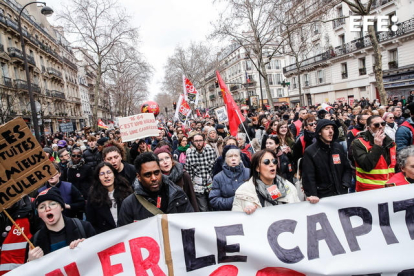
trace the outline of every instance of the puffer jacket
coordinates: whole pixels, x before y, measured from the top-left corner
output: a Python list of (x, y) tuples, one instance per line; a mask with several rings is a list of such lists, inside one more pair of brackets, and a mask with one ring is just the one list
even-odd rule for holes
[[(134, 184), (135, 192), (130, 195), (124, 200), (118, 216), (118, 226), (121, 226), (129, 224), (135, 221), (139, 221), (154, 216), (154, 215), (143, 206), (141, 204), (137, 199), (135, 195), (136, 194), (140, 195), (146, 199), (151, 203), (155, 205), (156, 204), (145, 190), (138, 180), (137, 178)], [(168, 179), (168, 177), (163, 175), (162, 178), (162, 185), (166, 185), (162, 188), (167, 188), (168, 200), (167, 214), (180, 213), (186, 213), (194, 211), (187, 196), (183, 190), (175, 184)]]
[(250, 169), (244, 167), (242, 161), (238, 166), (230, 167), (226, 164), (223, 165), (223, 170), (219, 173), (213, 178), (212, 190), (210, 191), (209, 198), (210, 204), (214, 210), (218, 211), (231, 210), (235, 193), (239, 186), (248, 180), (250, 175)]
[[(413, 134), (409, 128), (405, 126), (400, 126), (397, 131), (395, 135), (395, 140), (397, 147), (397, 152), (413, 144)], [(414, 123), (413, 118), (408, 118), (406, 121), (412, 126), (414, 127)]]
[(306, 149), (303, 158), (302, 177), (302, 183), (306, 196), (316, 196), (320, 198), (347, 193), (351, 183), (352, 171), (345, 152), (342, 146), (338, 143), (332, 142), (328, 145), (321, 141), (319, 133), (326, 125), (333, 125), (334, 129), (334, 134), (333, 141), (337, 139), (339, 132), (335, 123), (329, 120), (324, 119), (318, 121), (317, 127), (315, 132), (317, 135), (317, 141)]
[(85, 163), (91, 166), (92, 170), (94, 170), (97, 165), (102, 161), (102, 157), (101, 152), (99, 152), (97, 148), (93, 149), (94, 150), (89, 149), (85, 150), (83, 154), (83, 158), (85, 161)]
[[(245, 208), (253, 204), (260, 208), (263, 207), (262, 202), (265, 200), (258, 196), (255, 185), (253, 182), (253, 178), (250, 178), (247, 182), (243, 183), (237, 190), (233, 202), (232, 211), (244, 211)], [(287, 203), (295, 203), (300, 202), (298, 196), (297, 191), (294, 185), (288, 181), (284, 179), (279, 176), (276, 176), (278, 181), (282, 181), (286, 189), (286, 193), (287, 193), (285, 197), (278, 200), (278, 202), (286, 204)]]

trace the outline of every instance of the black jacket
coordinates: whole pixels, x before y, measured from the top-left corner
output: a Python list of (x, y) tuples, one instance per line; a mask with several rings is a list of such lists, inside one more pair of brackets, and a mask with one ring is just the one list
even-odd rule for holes
[(99, 152), (97, 148), (93, 149), (94, 150), (89, 149), (85, 150), (83, 154), (83, 158), (85, 161), (85, 163), (91, 166), (92, 170), (94, 170), (97, 165), (102, 161), (102, 157), (101, 152)]
[(121, 162), (124, 164), (124, 168), (119, 174), (125, 178), (130, 184), (133, 188), (134, 181), (135, 183), (136, 175), (136, 170), (134, 166), (135, 165), (132, 165), (123, 161)]
[[(306, 149), (304, 154), (303, 161), (302, 174), (303, 178), (302, 183), (306, 196), (316, 196), (320, 198), (341, 194), (346, 194), (351, 184), (351, 179), (352, 175), (350, 166), (345, 152), (342, 146), (338, 143), (334, 142), (329, 145), (321, 141), (318, 134), (318, 140)], [(318, 122), (316, 133), (319, 133), (323, 127), (330, 125), (334, 125), (334, 135), (333, 142), (338, 137), (338, 129), (334, 122), (323, 119)]]
[[(43, 226), (39, 231), (35, 242), (32, 237), (32, 240), (35, 247), (39, 246), (43, 251), (44, 255), (50, 253), (50, 248), (51, 244), (50, 243), (49, 232), (50, 232), (44, 224)], [(68, 218), (64, 216), (63, 217), (65, 224), (66, 241), (69, 245), (72, 241), (83, 238), (78, 228), (71, 218)], [(80, 220), (82, 224), (87, 238), (94, 236), (96, 233), (92, 226), (89, 222)], [(34, 237), (37, 235), (35, 233)]]
[[(97, 234), (116, 228), (116, 224), (114, 220), (110, 210), (110, 206), (105, 204), (98, 206), (88, 201), (86, 208), (86, 216), (87, 220), (91, 223), (95, 230)], [(122, 205), (122, 201), (116, 201), (118, 217), (119, 217), (120, 210)]]
[(66, 181), (71, 183), (80, 191), (83, 196), (85, 200), (87, 199), (90, 187), (93, 180), (93, 172), (92, 167), (88, 164), (84, 164), (81, 166), (74, 166), (77, 168), (71, 167), (71, 164), (69, 164), (66, 170), (66, 179), (63, 179), (63, 181)]
[[(153, 214), (140, 204), (135, 195), (137, 194), (142, 196), (155, 205), (156, 203), (151, 199), (137, 179), (135, 185), (135, 193), (130, 195), (124, 200), (121, 208), (119, 213), (118, 222), (118, 226), (121, 226), (132, 223), (132, 222), (142, 220), (153, 216)], [(168, 177), (163, 175), (162, 178), (162, 185), (166, 185), (168, 189), (168, 205), (166, 213), (168, 214), (193, 212), (194, 211), (187, 196), (183, 190), (175, 184), (168, 179)]]

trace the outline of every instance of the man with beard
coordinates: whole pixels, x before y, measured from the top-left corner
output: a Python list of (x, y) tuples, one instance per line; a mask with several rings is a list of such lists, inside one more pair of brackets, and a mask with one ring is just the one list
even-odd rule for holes
[(137, 179), (134, 185), (135, 192), (127, 197), (123, 202), (118, 217), (118, 226), (122, 226), (130, 223), (148, 218), (158, 214), (168, 214), (193, 212), (193, 208), (190, 203), (187, 196), (183, 190), (169, 180), (167, 176), (163, 176), (161, 171), (158, 157), (153, 152), (148, 152), (140, 155), (136, 158), (135, 163), (136, 175)]
[(132, 187), (134, 183), (136, 178), (136, 171), (133, 165), (130, 164), (123, 161), (125, 156), (125, 152), (123, 148), (120, 144), (115, 142), (116, 141), (110, 140), (105, 146), (102, 152), (103, 160), (111, 164), (118, 172), (122, 176), (129, 182)]
[(187, 153), (186, 161), (185, 165), (185, 169), (191, 177), (191, 179), (194, 185), (194, 190), (196, 194), (198, 204), (200, 211), (209, 211), (208, 202), (209, 192), (211, 188), (212, 182), (211, 174), (216, 158), (216, 154), (213, 148), (205, 146), (205, 140), (203, 134), (195, 134), (192, 141), (195, 149)]
[(339, 134), (338, 128), (332, 120), (322, 119), (318, 121), (315, 133), (316, 133), (317, 141), (307, 148), (304, 153), (302, 170), (303, 180), (302, 182), (307, 201), (314, 203), (318, 203), (320, 198), (343, 194), (346, 194), (351, 183), (351, 169), (344, 150), (342, 146), (335, 141)]
[(303, 120), (304, 118), (307, 114), (307, 110), (305, 109), (301, 109), (299, 112), (299, 119), (293, 122), (289, 127), (292, 134), (294, 138), (298, 137), (299, 136), (302, 125)]
[(86, 201), (88, 196), (90, 186), (93, 179), (92, 177), (93, 173), (92, 169), (89, 164), (85, 164), (85, 160), (82, 157), (82, 152), (80, 148), (75, 148), (72, 150), (71, 159), (67, 166), (67, 171), (66, 175), (67, 177), (62, 180), (72, 183), (82, 194)]
[(84, 151), (83, 155), (83, 159), (84, 159), (86, 164), (90, 165), (92, 170), (94, 170), (97, 164), (101, 162), (102, 161), (101, 152), (98, 150), (97, 145), (97, 141), (96, 137), (92, 136), (88, 136), (87, 142), (89, 147), (88, 149)]
[(394, 175), (396, 162), (396, 146), (393, 140), (385, 134), (384, 130), (386, 123), (379, 115), (373, 115), (367, 119), (367, 131), (361, 132), (351, 145), (356, 167), (356, 192), (382, 188), (383, 188), (388, 180)]

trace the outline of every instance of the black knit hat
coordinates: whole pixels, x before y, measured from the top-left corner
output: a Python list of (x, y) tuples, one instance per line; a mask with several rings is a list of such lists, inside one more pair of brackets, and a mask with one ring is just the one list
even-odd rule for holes
[(65, 204), (59, 189), (55, 187), (51, 187), (51, 188), (44, 190), (41, 192), (39, 194), (36, 198), (35, 201), (35, 207), (37, 208), (39, 204), (47, 200), (51, 200), (59, 203), (62, 207), (63, 208), (65, 208)]
[(106, 142), (109, 140), (107, 137), (102, 137), (104, 138), (99, 138), (101, 139), (97, 140), (97, 144), (101, 146), (103, 146), (105, 143)]

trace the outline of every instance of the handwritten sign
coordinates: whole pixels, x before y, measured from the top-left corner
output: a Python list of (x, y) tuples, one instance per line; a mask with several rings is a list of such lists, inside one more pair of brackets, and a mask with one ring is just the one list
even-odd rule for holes
[(119, 117), (119, 124), (121, 136), (123, 142), (134, 141), (143, 138), (153, 136), (158, 136), (159, 132), (157, 124), (153, 113), (143, 113), (127, 117)]
[(41, 186), (54, 175), (57, 173), (50, 161), (46, 156), (41, 147), (22, 118), (19, 117), (0, 127), (0, 206), (5, 209), (11, 206), (27, 194)]
[(62, 132), (70, 132), (74, 131), (73, 126), (73, 124), (71, 123), (63, 123), (59, 125), (61, 129)]

